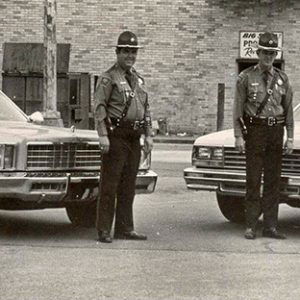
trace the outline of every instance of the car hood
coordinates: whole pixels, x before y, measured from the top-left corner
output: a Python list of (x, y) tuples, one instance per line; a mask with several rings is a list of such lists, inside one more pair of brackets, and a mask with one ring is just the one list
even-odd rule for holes
[(211, 146), (232, 146), (234, 143), (234, 138), (233, 129), (227, 129), (229, 130), (225, 130), (212, 133), (199, 137), (195, 140), (194, 145)]
[(22, 122), (6, 122), (0, 121), (0, 143), (11, 143), (32, 142), (39, 141), (37, 142), (45, 141), (58, 142), (62, 141), (67, 142), (75, 142), (94, 141), (98, 141), (98, 136), (96, 131), (88, 130), (83, 130), (75, 129), (74, 132), (69, 128), (65, 128), (48, 126), (38, 125), (30, 123)]
[[(225, 130), (212, 133), (199, 137), (195, 140), (194, 145), (209, 146), (226, 146), (230, 147), (234, 146), (234, 134), (233, 129), (227, 129), (229, 130)], [(294, 147), (300, 148), (300, 123), (298, 120), (296, 123), (295, 121), (294, 136)]]

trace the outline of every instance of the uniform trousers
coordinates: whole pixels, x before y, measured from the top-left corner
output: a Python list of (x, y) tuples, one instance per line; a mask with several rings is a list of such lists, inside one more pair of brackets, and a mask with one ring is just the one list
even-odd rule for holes
[(110, 143), (110, 147), (109, 152), (103, 155), (101, 174), (100, 198), (97, 204), (97, 212), (96, 227), (98, 231), (106, 231), (110, 232), (112, 227), (113, 221), (115, 215), (115, 232), (122, 233), (134, 230), (133, 217), (133, 203), (135, 195), (135, 190), (136, 178), (139, 166), (141, 151), (140, 140), (140, 132), (129, 128), (124, 128), (116, 127), (114, 130), (109, 132), (108, 136)]
[[(260, 125), (251, 125), (247, 124), (247, 133), (245, 146), (246, 150), (246, 195), (245, 200), (246, 226), (249, 228), (255, 229), (259, 217), (263, 212), (264, 222), (264, 228), (276, 228), (278, 219), (278, 210), (280, 195), (281, 169), (282, 159), (283, 135), (283, 125), (279, 124), (274, 126)], [(261, 181), (263, 175), (263, 190), (261, 196)]]

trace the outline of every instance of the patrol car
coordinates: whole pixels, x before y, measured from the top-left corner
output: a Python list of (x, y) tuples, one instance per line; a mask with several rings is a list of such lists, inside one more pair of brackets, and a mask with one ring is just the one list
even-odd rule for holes
[[(13, 210), (26, 209), (65, 208), (68, 216), (72, 223), (87, 227), (94, 226), (96, 211), (96, 201), (99, 191), (101, 157), (98, 134), (95, 130), (78, 130), (74, 128), (64, 128), (45, 126), (37, 123), (43, 122), (42, 114), (37, 112), (28, 116), (10, 99), (0, 90), (0, 209)], [(157, 174), (150, 169), (151, 155), (146, 156), (143, 151), (136, 183), (136, 193), (152, 193), (155, 189)]]
[[(234, 146), (234, 134), (232, 128), (202, 136), (197, 138), (194, 143), (192, 153), (192, 166), (184, 169), (184, 178), (188, 189), (208, 191), (212, 191), (216, 193), (217, 200), (220, 210), (226, 219), (233, 222), (243, 222), (245, 218), (243, 203), (243, 199), (245, 195), (246, 177), (246, 169), (245, 154), (237, 151)], [(280, 202), (285, 203), (293, 207), (300, 207), (300, 104), (294, 108), (295, 131), (294, 134), (294, 149), (292, 154), (289, 155), (283, 154), (281, 184), (281, 197)]]

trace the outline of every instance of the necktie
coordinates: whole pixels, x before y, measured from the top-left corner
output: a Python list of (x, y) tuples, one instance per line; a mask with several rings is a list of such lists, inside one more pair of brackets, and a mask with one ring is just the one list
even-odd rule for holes
[(128, 70), (127, 72), (126, 70), (126, 74), (125, 77), (131, 88), (133, 88), (133, 77), (132, 73)]
[(268, 82), (271, 75), (268, 71), (264, 71), (263, 74), (263, 81), (265, 82), (266, 86), (268, 86)]

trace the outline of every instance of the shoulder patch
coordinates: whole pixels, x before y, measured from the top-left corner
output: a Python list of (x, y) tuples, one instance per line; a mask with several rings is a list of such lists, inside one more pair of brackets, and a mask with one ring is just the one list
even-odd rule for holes
[(140, 85), (144, 85), (145, 83), (143, 78), (139, 77), (138, 76), (138, 81)]
[(247, 75), (245, 72), (241, 72), (238, 76), (238, 80), (241, 80), (242, 81), (246, 79)]
[(111, 80), (106, 77), (102, 77), (100, 83), (105, 86), (110, 82), (110, 81)]
[(138, 80), (138, 81), (140, 85), (144, 85), (145, 83), (145, 81), (143, 77), (137, 72), (136, 73)]
[(254, 66), (251, 66), (243, 70), (240, 74), (246, 75), (250, 73), (252, 73), (252, 72), (257, 70), (257, 65), (252, 65)]

